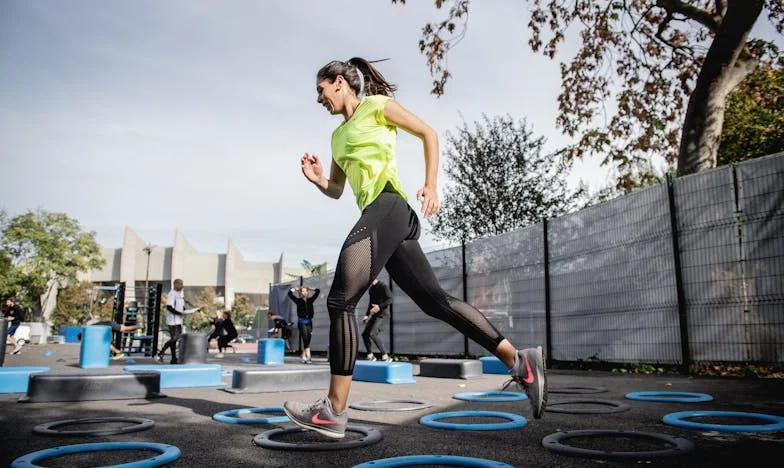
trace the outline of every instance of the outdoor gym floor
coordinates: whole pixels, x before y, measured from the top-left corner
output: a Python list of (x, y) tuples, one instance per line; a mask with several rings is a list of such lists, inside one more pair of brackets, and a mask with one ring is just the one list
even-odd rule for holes
[[(419, 455), (445, 455), (490, 460), (498, 464), (464, 466), (566, 467), (643, 465), (676, 467), (755, 466), (778, 466), (784, 453), (784, 429), (774, 420), (751, 419), (734, 415), (738, 412), (784, 417), (784, 381), (686, 377), (675, 375), (633, 375), (591, 371), (549, 371), (550, 389), (572, 391), (604, 391), (600, 393), (550, 393), (551, 408), (568, 412), (548, 412), (541, 421), (532, 419), (528, 401), (468, 401), (452, 398), (457, 393), (499, 391), (508, 377), (492, 373), (470, 380), (421, 377), (418, 364), (413, 365), (414, 384), (354, 382), (349, 401), (420, 400), (433, 404), (430, 408), (407, 411), (365, 411), (350, 409), (350, 424), (368, 427), (381, 432), (382, 441), (366, 446), (339, 450), (299, 451), (268, 449), (253, 444), (254, 437), (269, 430), (294, 427), (291, 423), (251, 425), (214, 421), (215, 413), (246, 408), (280, 407), (288, 399), (311, 401), (326, 395), (324, 390), (232, 394), (221, 389), (230, 387), (232, 370), (256, 365), (256, 353), (235, 353), (218, 360), (211, 353), (207, 363), (220, 364), (227, 387), (161, 388), (166, 397), (154, 399), (26, 403), (17, 402), (23, 394), (0, 394), (0, 466), (8, 466), (20, 457), (43, 450), (77, 444), (113, 442), (148, 442), (174, 445), (182, 454), (165, 467), (349, 467), (381, 459)], [(155, 421), (151, 429), (108, 436), (43, 435), (33, 432), (35, 426), (63, 420), (131, 416)], [(422, 425), (419, 418), (438, 412), (487, 411), (512, 413), (527, 418), (527, 424), (513, 429), (485, 430), (453, 430)], [(20, 355), (6, 355), (4, 367), (37, 366), (49, 367), (51, 373), (79, 373), (79, 344), (73, 344), (27, 345)], [(158, 453), (148, 450), (124, 450), (69, 454), (35, 462), (46, 467), (87, 467), (117, 465), (155, 457)], [(711, 395), (712, 402), (663, 402), (627, 399), (626, 395), (633, 392), (685, 392)], [(559, 444), (608, 453), (606, 457), (592, 458), (552, 451), (543, 446), (543, 438), (565, 432), (572, 434)], [(703, 428), (676, 427), (661, 420), (667, 414), (685, 411), (722, 411), (731, 415), (706, 417), (690, 416), (684, 420), (707, 425)], [(328, 442), (314, 433), (286, 432), (273, 440), (301, 445)], [(481, 417), (454, 417), (440, 422), (479, 425), (505, 423), (504, 419)], [(642, 431), (694, 444), (688, 453), (674, 452), (671, 442), (637, 434)], [(60, 427), (62, 431), (115, 428), (129, 423), (105, 422)], [(656, 452), (653, 457), (617, 458), (624, 452)], [(120, 373), (127, 360), (112, 361), (106, 373)], [(736, 432), (732, 426), (763, 427), (764, 431)], [(588, 436), (579, 430), (611, 430), (607, 435)], [(136, 364), (155, 364), (152, 359), (132, 356)], [(565, 403), (577, 400), (600, 400), (611, 403)], [(629, 405), (627, 411), (615, 412), (615, 405)], [(362, 437), (358, 433), (348, 433), (348, 441)], [(426, 466), (456, 466), (432, 461)], [(315, 359), (313, 365), (328, 365), (324, 359)], [(296, 357), (287, 356), (286, 363), (297, 363)], [(413, 466), (392, 464), (370, 466)]]

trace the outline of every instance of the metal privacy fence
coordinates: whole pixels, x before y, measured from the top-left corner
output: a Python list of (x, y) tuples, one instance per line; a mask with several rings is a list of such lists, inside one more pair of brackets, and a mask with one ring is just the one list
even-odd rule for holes
[[(684, 177), (533, 226), (427, 255), (445, 291), (476, 306), (517, 347), (545, 345), (550, 360), (688, 365), (694, 362), (731, 362), (784, 363), (784, 152)], [(391, 281), (395, 298), (393, 311), (384, 332), (385, 342), (392, 353), (418, 355), (490, 355), (488, 351), (469, 341), (449, 326), (425, 314)], [(327, 350), (329, 322), (325, 301), (333, 278), (330, 274), (306, 279), (305, 285), (323, 290), (317, 301), (312, 349)], [(367, 293), (356, 307), (358, 320), (367, 308)]]

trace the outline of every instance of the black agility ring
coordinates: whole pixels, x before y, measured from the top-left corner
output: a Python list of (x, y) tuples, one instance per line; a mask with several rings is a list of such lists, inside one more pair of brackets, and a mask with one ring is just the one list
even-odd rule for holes
[[(683, 437), (647, 432), (598, 429), (600, 430), (579, 430), (553, 433), (547, 436), (542, 440), (542, 445), (547, 449), (554, 452), (584, 457), (597, 458), (642, 459), (683, 455), (693, 450), (695, 446), (691, 441)], [(564, 444), (561, 442), (576, 437), (625, 437), (645, 439), (652, 439), (670, 444), (674, 447), (666, 449), (651, 451), (635, 451), (631, 452), (596, 450), (576, 447)]]
[[(350, 404), (349, 407), (353, 409), (367, 411), (411, 411), (429, 408), (433, 406), (433, 404), (429, 402), (417, 400), (391, 399), (393, 400), (365, 400)], [(388, 407), (378, 406), (376, 405), (389, 404), (404, 404), (406, 403), (413, 404), (413, 406), (397, 407)]]
[(288, 428), (279, 428), (267, 431), (255, 436), (253, 440), (256, 445), (265, 448), (279, 450), (306, 451), (315, 451), (338, 450), (354, 448), (370, 445), (378, 442), (382, 440), (382, 434), (378, 430), (363, 426), (351, 425), (346, 426), (346, 432), (356, 432), (364, 435), (360, 438), (347, 440), (343, 438), (334, 442), (306, 443), (289, 443), (273, 441), (272, 437), (282, 434), (292, 433), (307, 432), (298, 427)]
[(469, 457), (445, 455), (414, 455), (410, 456), (404, 456), (371, 461), (354, 466), (351, 468), (390, 468), (405, 467), (421, 465), (437, 465), (460, 466), (482, 468), (514, 468), (512, 465), (492, 460)]
[[(547, 407), (548, 412), (579, 414), (603, 414), (624, 412), (630, 409), (630, 405), (625, 403), (608, 400), (588, 399), (581, 400), (574, 400), (558, 402), (548, 402)], [(555, 406), (564, 405), (569, 405), (571, 404), (590, 404), (605, 405), (605, 408), (554, 408)]]
[[(102, 417), (96, 418), (75, 419), (56, 421), (38, 425), (33, 428), (34, 433), (46, 435), (90, 436), (101, 436), (130, 433), (149, 429), (154, 426), (154, 421), (149, 419), (133, 417)], [(82, 430), (54, 430), (54, 428), (67, 425), (78, 424), (84, 424), (101, 423), (103, 422), (132, 422), (133, 424), (127, 426), (104, 429)]]
[(625, 395), (626, 399), (636, 400), (662, 402), (675, 402), (686, 403), (712, 401), (714, 398), (710, 395), (702, 393), (666, 391), (644, 391), (642, 392), (633, 392)]
[(553, 394), (585, 394), (604, 393), (608, 391), (605, 387), (578, 386), (577, 386), (571, 386), (567, 387), (562, 387), (548, 388), (548, 393)]
[(181, 451), (175, 446), (160, 443), (138, 442), (101, 442), (63, 446), (34, 452), (18, 458), (11, 463), (10, 468), (40, 468), (41, 466), (34, 463), (47, 459), (71, 454), (100, 451), (141, 450), (149, 450), (159, 452), (158, 456), (129, 463), (125, 463), (118, 465), (101, 465), (105, 468), (146, 468), (164, 465), (176, 460), (181, 457)]

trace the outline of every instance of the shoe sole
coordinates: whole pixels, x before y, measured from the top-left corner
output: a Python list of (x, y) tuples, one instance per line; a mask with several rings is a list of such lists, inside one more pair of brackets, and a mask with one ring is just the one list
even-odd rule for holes
[[(538, 390), (541, 397), (541, 407), (537, 413), (536, 408), (533, 404), (533, 401), (531, 401), (532, 408), (534, 409), (533, 413), (534, 419), (541, 419), (545, 412), (547, 400), (547, 392), (546, 369), (544, 363), (544, 353), (540, 345), (537, 349), (535, 364), (537, 374), (534, 384), (539, 386)], [(541, 376), (537, 371), (541, 370)]]
[(304, 430), (317, 432), (327, 437), (334, 439), (341, 439), (345, 438), (345, 433), (338, 433), (331, 431), (326, 430), (318, 426), (314, 426), (303, 423), (297, 420), (289, 411), (284, 404), (283, 409), (285, 413), (289, 418), (291, 422)]

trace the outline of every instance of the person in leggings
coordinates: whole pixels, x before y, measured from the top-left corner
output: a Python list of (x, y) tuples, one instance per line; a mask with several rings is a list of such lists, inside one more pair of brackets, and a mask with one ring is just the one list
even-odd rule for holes
[(224, 349), (230, 348), (234, 348), (229, 344), (239, 335), (232, 320), (230, 311), (227, 310), (223, 312), (223, 322), (222, 324), (223, 334), (217, 338), (218, 346), (218, 352), (215, 357), (223, 358)]
[[(298, 328), (302, 343), (303, 348), (300, 360), (303, 363), (308, 364), (312, 363), (310, 345), (312, 335), (312, 321), (314, 314), (314, 309), (313, 304), (321, 291), (317, 287), (311, 297), (310, 293), (310, 289), (303, 286), (299, 288), (291, 288), (288, 294), (289, 298), (296, 304), (298, 320)], [(294, 294), (299, 291), (299, 298)]]
[(369, 291), (369, 299), (367, 311), (362, 320), (366, 324), (362, 333), (363, 342), (365, 346), (368, 360), (373, 361), (377, 360), (372, 351), (371, 342), (375, 344), (381, 354), (382, 361), (389, 362), (393, 361), (386, 351), (383, 341), (380, 335), (383, 327), (384, 319), (393, 300), (393, 296), (391, 290), (388, 285), (376, 278), (371, 284)]
[(510, 377), (526, 390), (535, 419), (542, 418), (546, 404), (546, 383), (544, 359), (541, 347), (518, 350), (476, 308), (446, 293), (440, 285), (419, 243), (420, 225), (417, 213), (410, 205), (398, 177), (395, 152), (398, 128), (420, 139), (423, 144), (425, 168), (424, 183), (416, 195), (423, 216), (435, 215), (440, 209), (437, 187), (439, 149), (437, 132), (391, 97), (396, 89), (368, 60), (356, 57), (346, 61), (332, 61), (321, 68), (316, 75), (317, 102), (333, 115), (342, 116), (342, 121), (332, 133), (331, 146), (332, 158), (328, 177), (319, 157), (306, 152), (300, 160), (302, 174), (324, 194), (336, 199), (341, 196), (347, 180), (362, 214), (349, 232), (340, 250), (333, 281), (326, 302), (330, 318), (329, 344), (330, 382), (327, 396), (313, 403), (286, 401), (283, 407), (290, 420), (300, 427), (336, 439), (345, 437), (348, 398), (358, 351), (358, 339), (355, 306), (384, 267), (397, 285), (427, 314), (446, 322), (493, 354), (510, 369)]

